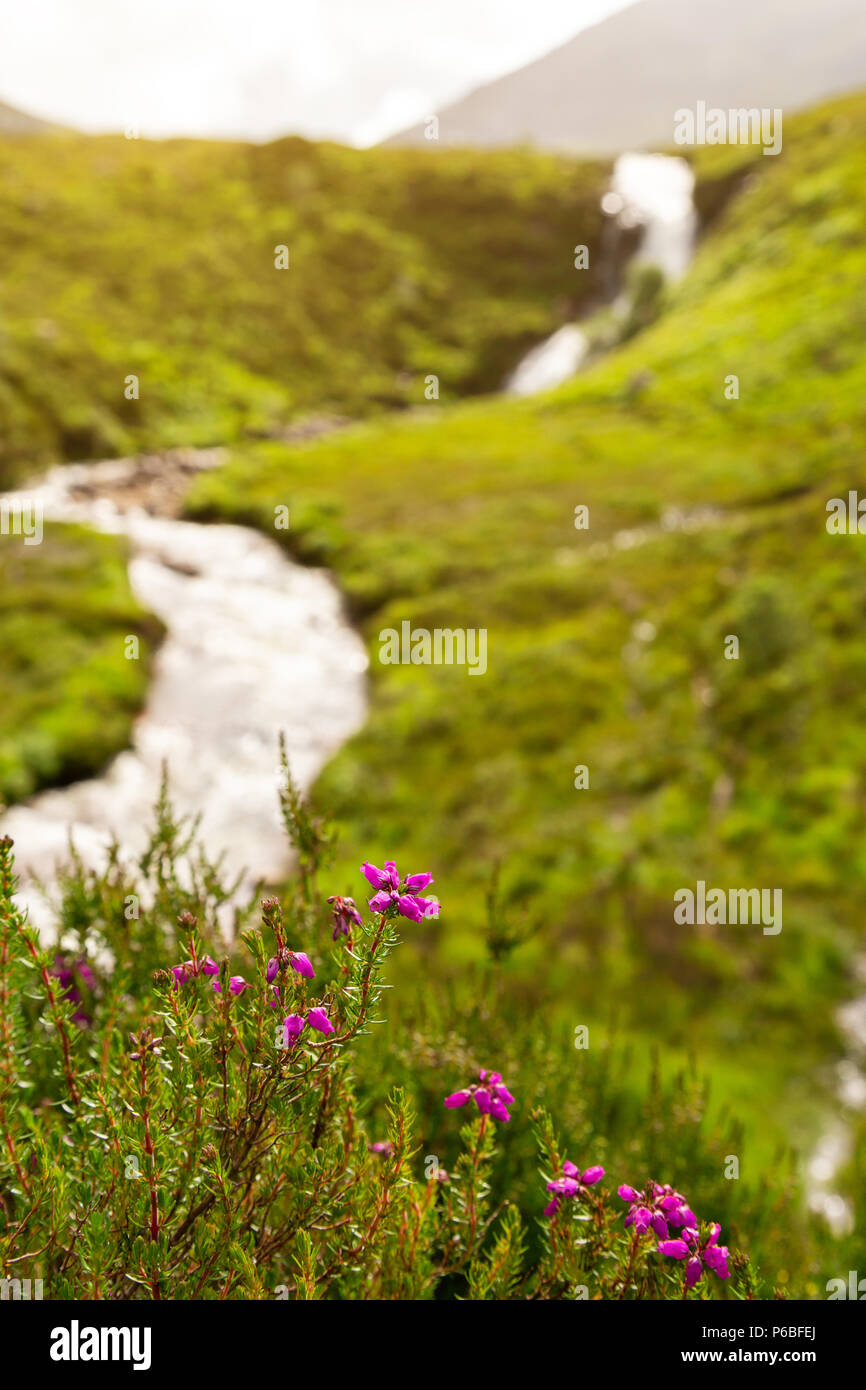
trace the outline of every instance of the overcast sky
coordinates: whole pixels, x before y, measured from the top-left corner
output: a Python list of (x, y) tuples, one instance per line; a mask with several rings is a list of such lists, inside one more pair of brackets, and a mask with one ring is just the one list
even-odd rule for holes
[(0, 99), (34, 114), (90, 131), (137, 129), (146, 137), (180, 134), (268, 139), (289, 131), (366, 145), (432, 113), (474, 86), (526, 63), (633, 0), (0, 0)]

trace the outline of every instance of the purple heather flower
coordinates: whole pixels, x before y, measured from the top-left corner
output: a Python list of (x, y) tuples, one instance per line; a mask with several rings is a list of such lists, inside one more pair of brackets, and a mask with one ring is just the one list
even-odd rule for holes
[(288, 951), (288, 960), (293, 970), (300, 974), (306, 978), (311, 979), (315, 978), (315, 973), (308, 956), (302, 952), (296, 952)]
[(651, 1186), (653, 1195), (661, 1209), (665, 1212), (669, 1224), (677, 1228), (686, 1226), (697, 1227), (697, 1219), (683, 1196), (677, 1192), (668, 1184), (662, 1185), (653, 1182)]
[(294, 1046), (305, 1025), (305, 1020), (301, 1015), (295, 1014), (291, 1014), (284, 1019), (284, 1044), (286, 1048), (290, 1048)]
[[(247, 986), (247, 982), (241, 976), (232, 976), (229, 981), (230, 993), (235, 996), (240, 995)], [(221, 993), (221, 987), (218, 979), (214, 979), (213, 984), (213, 988), (214, 992)]]
[(302, 952), (294, 952), (283, 947), (277, 956), (272, 957), (267, 964), (266, 977), (268, 984), (273, 983), (281, 969), (288, 966), (306, 978), (311, 979), (315, 977), (315, 973), (308, 956)]
[(698, 1230), (693, 1227), (683, 1227), (680, 1238), (660, 1242), (658, 1249), (659, 1253), (678, 1260), (686, 1260), (685, 1285), (687, 1289), (692, 1288), (700, 1278), (705, 1267), (713, 1271), (721, 1280), (730, 1277), (727, 1262), (729, 1252), (728, 1247), (717, 1244), (721, 1229), (720, 1223), (712, 1223), (709, 1234), (702, 1239)]
[(174, 989), (177, 990), (179, 986), (186, 983), (193, 976), (192, 962), (189, 961), (183, 964), (173, 967), (172, 971), (175, 981)]
[(515, 1103), (514, 1098), (502, 1081), (501, 1074), (483, 1069), (479, 1073), (481, 1085), (473, 1083), (467, 1088), (453, 1093), (446, 1098), (444, 1103), (447, 1108), (459, 1108), (474, 1098), (476, 1105), (482, 1114), (488, 1114), (501, 1122), (508, 1122), (511, 1116), (505, 1106)]
[(479, 1078), (495, 1097), (508, 1104), (515, 1103), (514, 1098), (504, 1084), (500, 1073), (481, 1069), (479, 1073)]
[(366, 861), (361, 867), (361, 871), (374, 888), (389, 891), (399, 888), (399, 878), (394, 861), (386, 861), (384, 871)]
[(481, 1069), (479, 1075), (482, 1085), (475, 1093), (476, 1104), (483, 1113), (489, 1113), (498, 1120), (505, 1122), (511, 1120), (506, 1106), (514, 1103), (514, 1098), (502, 1081), (500, 1073)]
[(363, 921), (353, 898), (336, 895), (328, 898), (328, 902), (333, 904), (334, 929), (332, 939), (336, 940), (340, 935), (349, 936), (353, 925), (362, 926)]
[(390, 1141), (377, 1141), (367, 1145), (369, 1152), (378, 1154), (384, 1156), (390, 1156), (393, 1152), (393, 1143)]
[(438, 917), (441, 908), (437, 900), (420, 896), (418, 891), (433, 882), (432, 874), (426, 873), (408, 875), (402, 885), (394, 861), (386, 861), (384, 870), (380, 870), (368, 862), (361, 866), (361, 871), (376, 890), (368, 905), (373, 913), (383, 913), (395, 905), (400, 914), (410, 920), (418, 922), (429, 917)]
[(335, 1031), (334, 1026), (323, 1008), (316, 1007), (309, 1009), (307, 1017), (307, 1021), (310, 1026), (325, 1034), (330, 1034)]
[(665, 1239), (669, 1236), (669, 1224), (677, 1228), (695, 1223), (695, 1218), (683, 1197), (668, 1185), (662, 1186), (652, 1181), (642, 1193), (628, 1185), (621, 1185), (618, 1189), (618, 1195), (630, 1205), (625, 1218), (625, 1227), (634, 1226), (636, 1232), (641, 1234), (651, 1228), (657, 1237)]
[(433, 881), (432, 873), (426, 872), (415, 874), (407, 875), (404, 886), (410, 891), (414, 893), (419, 892), (429, 886)]
[(210, 956), (206, 956), (195, 962), (188, 960), (181, 964), (172, 968), (172, 973), (175, 979), (175, 989), (202, 974), (214, 977), (218, 976), (220, 967)]
[(563, 1163), (563, 1176), (552, 1180), (546, 1184), (547, 1190), (554, 1194), (551, 1200), (545, 1209), (544, 1214), (551, 1217), (556, 1214), (563, 1200), (577, 1196), (596, 1183), (604, 1176), (605, 1169), (598, 1165), (588, 1168), (581, 1174), (576, 1165), (566, 1159)]

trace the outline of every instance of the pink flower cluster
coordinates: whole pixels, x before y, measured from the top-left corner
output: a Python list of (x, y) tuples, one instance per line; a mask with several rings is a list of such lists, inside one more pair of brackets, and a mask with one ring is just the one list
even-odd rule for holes
[[(480, 1069), (478, 1083), (471, 1083), (466, 1087), (447, 1096), (444, 1103), (447, 1108), (459, 1108), (474, 1100), (480, 1112), (504, 1123), (511, 1119), (506, 1106), (515, 1103), (513, 1096), (504, 1084), (500, 1073)], [(564, 1200), (583, 1194), (604, 1176), (604, 1167), (592, 1166), (581, 1172), (574, 1163), (565, 1159), (561, 1176), (548, 1182), (546, 1189), (554, 1195), (545, 1209), (545, 1215), (553, 1217)]]
[[(376, 890), (368, 905), (374, 913), (383, 914), (393, 907), (401, 915), (413, 921), (439, 916), (439, 904), (437, 900), (421, 896), (421, 891), (434, 881), (430, 873), (410, 874), (401, 882), (394, 861), (386, 861), (384, 871), (367, 862), (360, 870)], [(263, 904), (266, 921), (269, 913), (276, 913), (277, 953), (269, 959), (266, 969), (266, 980), (272, 996), (269, 1002), (270, 1008), (281, 1008), (279, 977), (290, 969), (309, 981), (315, 978), (314, 967), (306, 953), (289, 949), (283, 943), (279, 921), (279, 905), (276, 900), (269, 900)], [(336, 1031), (324, 1007), (316, 1006), (307, 1010), (306, 1017), (299, 1013), (289, 1013), (283, 1020), (284, 1047), (293, 1048), (306, 1025), (328, 1036)], [(353, 926), (363, 926), (363, 920), (352, 898), (335, 895), (327, 900), (333, 907), (334, 924), (333, 939), (343, 936), (350, 937)], [(200, 975), (219, 977), (219, 966), (209, 955), (200, 960), (194, 957), (172, 968), (175, 991)], [(494, 1081), (489, 1092), (489, 1112), (500, 1118), (509, 1119), (501, 1101), (500, 1092), (511, 1099), (503, 1087), (497, 1087)], [(238, 996), (249, 986), (242, 976), (231, 976), (229, 988), (232, 995)], [(183, 925), (194, 925), (195, 918), (183, 913), (179, 919)], [(213, 990), (221, 993), (219, 978), (213, 978)]]
[(605, 1169), (598, 1165), (587, 1168), (582, 1174), (575, 1164), (566, 1159), (563, 1164), (563, 1176), (549, 1181), (546, 1185), (548, 1191), (554, 1194), (546, 1208), (544, 1214), (551, 1217), (556, 1214), (564, 1199), (585, 1195), (588, 1188), (598, 1182), (604, 1175)]
[[(638, 1238), (650, 1229), (659, 1240), (658, 1253), (686, 1262), (685, 1289), (693, 1287), (707, 1267), (723, 1279), (728, 1277), (728, 1247), (717, 1245), (721, 1227), (715, 1222), (701, 1235), (695, 1215), (684, 1197), (668, 1184), (648, 1183), (642, 1192), (623, 1183), (617, 1193), (628, 1205), (625, 1221)], [(439, 902), (418, 896), (433, 880), (429, 874), (410, 875), (401, 883), (394, 861), (386, 861), (384, 871), (366, 862), (361, 869), (376, 890), (368, 905), (374, 913), (383, 913), (394, 907), (404, 916), (416, 921), (439, 914)], [(446, 1096), (444, 1103), (447, 1108), (461, 1108), (474, 1100), (479, 1112), (503, 1123), (511, 1120), (507, 1106), (516, 1102), (497, 1072), (480, 1069), (479, 1080)], [(589, 1190), (605, 1176), (605, 1169), (598, 1164), (582, 1170), (568, 1158), (563, 1162), (562, 1173), (545, 1184), (551, 1196), (544, 1213), (552, 1219), (566, 1200), (588, 1196)], [(357, 915), (352, 901), (334, 897), (335, 938), (342, 933), (348, 934)], [(385, 1151), (385, 1144), (372, 1146), (372, 1151)], [(671, 1228), (680, 1234), (671, 1239)]]
[(271, 985), (280, 972), (284, 971), (289, 967), (306, 978), (312, 979), (316, 976), (308, 956), (302, 952), (295, 952), (283, 947), (278, 954), (270, 959), (267, 966), (266, 975), (267, 982)]
[[(274, 983), (280, 973), (290, 969), (307, 979), (315, 979), (315, 972), (307, 953), (293, 951), (280, 945), (277, 954), (269, 960), (266, 969), (266, 979), (273, 995), (269, 1002), (271, 1008), (280, 1008), (279, 986)], [(334, 1033), (335, 1029), (324, 1007), (316, 1006), (308, 1010), (306, 1016), (295, 1013), (286, 1016), (283, 1025), (285, 1048), (292, 1048), (306, 1025), (326, 1035)], [(200, 975), (215, 977), (219, 975), (219, 966), (209, 955), (199, 959), (191, 959), (172, 968), (175, 990)], [(231, 976), (228, 986), (232, 995), (238, 996), (249, 986), (242, 976)], [(221, 994), (221, 987), (218, 978), (213, 978), (213, 990)]]
[(320, 1007), (315, 1007), (308, 1010), (306, 1020), (299, 1014), (291, 1014), (286, 1017), (283, 1024), (284, 1036), (284, 1047), (293, 1048), (306, 1024), (324, 1034), (331, 1034), (335, 1032), (334, 1026), (324, 1009)]
[[(216, 977), (219, 973), (219, 966), (209, 955), (200, 960), (188, 960), (182, 964), (171, 968), (175, 981), (174, 989), (177, 990), (182, 985), (202, 974), (206, 976)], [(229, 983), (230, 993), (235, 996), (240, 995), (248, 985), (242, 976), (231, 976)], [(213, 979), (213, 990), (221, 994), (221, 987), (218, 978)]]
[(381, 915), (393, 907), (406, 918), (416, 922), (439, 915), (440, 905), (436, 899), (422, 897), (419, 893), (433, 882), (432, 874), (428, 873), (411, 874), (401, 881), (394, 861), (385, 861), (384, 870), (379, 869), (367, 861), (361, 867), (361, 871), (376, 891), (369, 901), (370, 911)]
[(680, 1238), (660, 1242), (658, 1249), (659, 1253), (677, 1260), (686, 1260), (685, 1285), (688, 1290), (701, 1278), (705, 1267), (722, 1279), (729, 1278), (728, 1260), (729, 1250), (727, 1246), (719, 1246), (717, 1242), (721, 1232), (720, 1223), (712, 1223), (708, 1232), (702, 1236), (698, 1229), (691, 1227), (682, 1228)]
[[(401, 882), (394, 861), (386, 861), (384, 871), (367, 862), (360, 870), (377, 891), (369, 901), (370, 910), (380, 915), (394, 906), (403, 917), (416, 921), (439, 914), (439, 901), (420, 897), (420, 891), (432, 882), (432, 874), (426, 873), (409, 875)], [(284, 946), (278, 933), (278, 953), (267, 962), (266, 978), (274, 996), (270, 1001), (270, 1007), (279, 1008), (280, 996), (276, 981), (279, 974), (290, 968), (308, 980), (315, 978), (315, 971), (306, 953), (293, 951)], [(328, 1035), (336, 1031), (324, 1008), (313, 1007), (307, 1011), (306, 1019), (302, 1014), (293, 1013), (286, 1016), (283, 1024), (285, 1048), (293, 1048), (306, 1025)], [(333, 909), (333, 939), (343, 936), (350, 937), (353, 926), (363, 926), (363, 920), (352, 898), (335, 895), (327, 898)]]
[(668, 1185), (663, 1186), (651, 1181), (642, 1193), (627, 1185), (621, 1185), (618, 1189), (618, 1195), (630, 1205), (625, 1220), (626, 1228), (633, 1225), (637, 1233), (642, 1233), (650, 1227), (659, 1238), (668, 1238), (669, 1226), (677, 1228), (696, 1225), (696, 1218), (683, 1197)]
[[(685, 1288), (690, 1289), (697, 1283), (706, 1267), (722, 1279), (729, 1278), (728, 1247), (718, 1245), (721, 1228), (718, 1223), (712, 1223), (702, 1236), (697, 1219), (684, 1197), (669, 1186), (650, 1182), (642, 1193), (627, 1185), (619, 1186), (618, 1195), (629, 1204), (625, 1225), (633, 1225), (638, 1236), (651, 1229), (659, 1239), (658, 1252), (666, 1257), (687, 1261), (685, 1272)], [(670, 1226), (680, 1231), (678, 1237), (670, 1238)]]
[(510, 1121), (510, 1115), (505, 1106), (515, 1103), (514, 1098), (502, 1081), (501, 1073), (481, 1069), (479, 1073), (480, 1084), (475, 1083), (446, 1097), (445, 1106), (449, 1108), (459, 1108), (473, 1100), (482, 1114), (488, 1115), (501, 1122)]
[[(729, 1277), (727, 1247), (718, 1244), (721, 1227), (715, 1222), (702, 1235), (694, 1214), (684, 1197), (669, 1185), (649, 1182), (642, 1192), (624, 1183), (618, 1189), (618, 1194), (628, 1205), (624, 1226), (634, 1228), (636, 1238), (651, 1230), (659, 1240), (658, 1253), (679, 1260), (686, 1260), (685, 1289), (691, 1289), (707, 1267), (722, 1279)], [(503, 1122), (511, 1119), (506, 1105), (514, 1103), (514, 1098), (505, 1086), (500, 1073), (481, 1069), (478, 1081), (448, 1095), (444, 1103), (447, 1108), (461, 1108), (473, 1100), (481, 1113)], [(545, 1215), (552, 1218), (557, 1214), (565, 1200), (589, 1196), (589, 1190), (605, 1176), (605, 1170), (600, 1164), (581, 1169), (567, 1158), (562, 1164), (562, 1174), (545, 1183), (551, 1199), (545, 1208)], [(671, 1238), (671, 1228), (679, 1232), (678, 1238)]]
[[(480, 1069), (478, 1083), (471, 1083), (466, 1087), (447, 1096), (444, 1103), (447, 1108), (460, 1108), (473, 1100), (481, 1113), (505, 1123), (511, 1119), (506, 1106), (515, 1103), (514, 1098), (503, 1082), (500, 1073)], [(564, 1200), (584, 1194), (604, 1176), (604, 1167), (592, 1166), (581, 1172), (574, 1163), (566, 1159), (563, 1164), (562, 1175), (548, 1182), (547, 1189), (553, 1195), (545, 1210), (545, 1215), (553, 1217)]]
[(363, 926), (363, 921), (353, 898), (335, 895), (328, 898), (328, 903), (332, 905), (334, 927), (331, 939), (336, 940), (341, 936), (351, 937), (352, 926)]

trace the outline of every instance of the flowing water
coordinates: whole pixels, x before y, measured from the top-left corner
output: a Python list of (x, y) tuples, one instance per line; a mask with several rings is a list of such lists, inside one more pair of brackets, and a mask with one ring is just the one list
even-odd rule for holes
[[(50, 881), (56, 860), (64, 858), (70, 830), (85, 862), (99, 866), (113, 832), (129, 856), (142, 848), (158, 791), (163, 761), (168, 765), (173, 800), (180, 814), (202, 814), (201, 836), (210, 856), (225, 851), (228, 869), (273, 878), (288, 866), (287, 846), (277, 818), (278, 732), (284, 731), (292, 773), (307, 788), (328, 757), (362, 725), (366, 708), (366, 655), (363, 643), (344, 616), (339, 593), (327, 572), (294, 564), (273, 540), (241, 526), (200, 524), (148, 513), (137, 498), (146, 487), (139, 460), (59, 467), (21, 496), (43, 508), (47, 520), (79, 522), (129, 538), (131, 586), (142, 605), (162, 619), (168, 632), (156, 656), (146, 706), (135, 724), (131, 748), (117, 756), (101, 776), (40, 794), (4, 815), (0, 828), (14, 837), (23, 896), (38, 922), (45, 909), (29, 884), (31, 874)], [(200, 467), (219, 462), (217, 453), (197, 460)]]
[(693, 202), (694, 174), (688, 162), (681, 158), (657, 154), (625, 153), (615, 163), (611, 190), (602, 203), (608, 213), (618, 217), (626, 226), (642, 225), (643, 233), (636, 257), (637, 262), (657, 265), (670, 283), (682, 279), (693, 258), (697, 233), (697, 215)]
[[(227, 868), (273, 879), (287, 866), (286, 845), (276, 816), (277, 732), (285, 732), (291, 768), (302, 787), (308, 787), (328, 757), (362, 725), (366, 708), (366, 654), (361, 640), (344, 618), (339, 595), (328, 574), (294, 564), (272, 540), (241, 526), (195, 524), (164, 513), (179, 505), (192, 473), (219, 463), (219, 451), (176, 451), (171, 456), (60, 466), (21, 497), (43, 508), (46, 519), (81, 523), (129, 538), (131, 586), (143, 606), (163, 619), (168, 633), (156, 657), (146, 707), (135, 724), (132, 747), (115, 758), (101, 776), (38, 795), (4, 815), (0, 828), (15, 838), (23, 895), (37, 918), (41, 909), (32, 887), (33, 875), (50, 883), (55, 863), (65, 856), (70, 832), (85, 862), (98, 866), (114, 833), (130, 856), (143, 846), (164, 763), (168, 766), (174, 803), (181, 814), (202, 814), (201, 837), (211, 855), (225, 852)], [(686, 270), (694, 239), (691, 172), (685, 160), (631, 153), (618, 159), (604, 209), (624, 226), (644, 226), (638, 257), (656, 261), (672, 279)], [(587, 340), (577, 325), (566, 325), (526, 356), (508, 386), (519, 395), (548, 389), (575, 373), (587, 354)]]
[[(836, 1021), (846, 1045), (846, 1054), (836, 1065), (835, 1091), (842, 1112), (826, 1130), (809, 1160), (810, 1202), (812, 1209), (822, 1215), (837, 1235), (847, 1234), (853, 1229), (854, 1215), (849, 1201), (836, 1190), (837, 1175), (852, 1156), (853, 1142), (847, 1115), (855, 1115), (866, 1110), (866, 993), (862, 993), (837, 1010)], [(866, 987), (866, 956), (860, 956), (854, 963), (855, 978)]]
[(590, 349), (589, 340), (577, 325), (570, 324), (563, 326), (547, 339), (530, 350), (514, 370), (505, 388), (511, 394), (522, 396), (531, 395), (553, 388), (574, 375), (587, 357)]
[[(692, 198), (695, 177), (684, 159), (657, 154), (627, 153), (616, 159), (610, 188), (601, 202), (604, 213), (623, 228), (643, 227), (635, 262), (655, 265), (662, 270), (667, 282), (675, 282), (685, 273), (693, 255), (697, 231), (697, 217)], [(586, 362), (590, 354), (590, 340), (577, 324), (563, 325), (545, 341), (531, 349), (513, 371), (504, 388), (510, 394), (524, 396), (548, 390), (571, 378)], [(613, 307), (618, 316), (624, 316), (629, 304), (622, 295)]]

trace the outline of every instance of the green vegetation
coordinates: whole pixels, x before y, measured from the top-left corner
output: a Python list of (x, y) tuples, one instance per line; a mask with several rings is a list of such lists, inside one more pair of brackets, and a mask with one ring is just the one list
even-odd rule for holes
[[(361, 414), (424, 400), (425, 376), (435, 371), (442, 399), (497, 387), (526, 344), (543, 336), (598, 291), (597, 267), (579, 274), (572, 269), (573, 244), (597, 241), (607, 166), (520, 151), (480, 157), (455, 151), (429, 161), (405, 151), (356, 151), (289, 138), (264, 147), (190, 141), (148, 142), (60, 135), (30, 140), (0, 139), (0, 253), (0, 490), (51, 461), (110, 456), (180, 444), (204, 444), (281, 431), (305, 412)], [(0, 688), (0, 797), (20, 798), (40, 786), (92, 772), (128, 742), (130, 720), (145, 691), (146, 665), (123, 661), (117, 632), (136, 631), (143, 618), (130, 598), (116, 542), (58, 529), (52, 542), (16, 555), (16, 541), (4, 538)], [(290, 270), (275, 269), (275, 246), (289, 247)], [(128, 375), (139, 376), (139, 400), (124, 399)]]
[[(450, 885), (442, 922), (417, 929), (416, 969), (453, 971), (483, 956), (481, 898), (494, 861), (502, 861), (501, 909), (528, 937), (512, 959), (513, 986), (527, 1005), (580, 1024), (618, 1012), (636, 1039), (662, 1038), (675, 1048), (701, 1047), (720, 1093), (761, 1123), (760, 1142), (795, 1118), (816, 1124), (815, 1065), (836, 1049), (832, 1004), (851, 989), (845, 967), (860, 932), (866, 779), (863, 619), (866, 585), (860, 537), (827, 535), (825, 501), (866, 483), (864, 249), (866, 100), (858, 97), (787, 123), (783, 156), (755, 160), (743, 191), (722, 212), (720, 191), (744, 165), (741, 151), (703, 151), (698, 171), (711, 182), (712, 232), (662, 320), (584, 376), (539, 400), (474, 403), (371, 423), (293, 450), (270, 443), (238, 448), (227, 468), (196, 483), (190, 515), (241, 519), (269, 529), (275, 503), (290, 504), (294, 553), (333, 566), (371, 646), (372, 710), (366, 729), (328, 767), (318, 790), (341, 824), (344, 885), (352, 884), (359, 854), (428, 865)], [(782, 934), (765, 937), (759, 926), (687, 927), (672, 922), (673, 893), (701, 879), (714, 886), (783, 888)], [(487, 628), (489, 670), (379, 665), (379, 632), (407, 620), (416, 628)], [(589, 506), (590, 530), (573, 529), (576, 505)], [(724, 660), (725, 636), (739, 636), (740, 660)], [(574, 790), (573, 768), (588, 765), (590, 789)], [(739, 376), (739, 400), (725, 398), (729, 375)]]
[[(399, 150), (358, 151), (291, 138), (265, 146), (175, 140), (160, 142), (58, 135), (28, 140), (0, 139), (0, 246), (4, 271), (0, 288), (0, 487), (47, 460), (119, 456), (143, 448), (226, 442), (247, 435), (278, 435), (301, 414), (326, 411), (352, 416), (424, 401), (426, 375), (436, 373), (442, 400), (496, 388), (519, 354), (599, 293), (599, 265), (578, 273), (573, 268), (574, 244), (598, 245), (607, 165), (527, 152), (444, 152), (434, 159)], [(139, 377), (139, 399), (124, 397), (127, 377)], [(275, 249), (288, 248), (289, 269), (275, 269)]]
[[(0, 716), (0, 801), (20, 800), (41, 786), (54, 785), (88, 775), (129, 743), (132, 720), (146, 693), (152, 651), (161, 636), (161, 623), (141, 610), (130, 592), (126, 569), (126, 547), (114, 537), (98, 535), (80, 527), (47, 526), (40, 546), (28, 546), (12, 536), (0, 538), (0, 643), (3, 701)], [(139, 660), (125, 660), (124, 638), (139, 635), (141, 655)]]
[[(388, 976), (409, 984), (384, 1029), (359, 1049), (361, 1103), (381, 1116), (386, 1082), (410, 1082), (426, 1143), (441, 1147), (440, 1075), (471, 1062), (540, 1078), (531, 1103), (562, 1096), (557, 1119), (588, 1160), (665, 1167), (654, 1175), (695, 1184), (725, 1223), (766, 1212), (763, 1249), (812, 1294), (826, 1275), (774, 1153), (781, 1135), (809, 1143), (824, 1119), (826, 1063), (839, 1054), (833, 1007), (853, 990), (849, 964), (862, 938), (866, 777), (863, 537), (827, 534), (826, 501), (866, 486), (864, 328), (866, 99), (857, 97), (788, 122), (780, 158), (727, 149), (701, 151), (697, 201), (710, 229), (690, 276), (662, 300), (647, 278), (631, 340), (565, 388), (533, 401), (456, 400), (495, 388), (522, 351), (598, 289), (570, 268), (574, 242), (596, 243), (604, 168), (521, 154), (353, 152), (291, 140), (260, 149), (54, 138), (0, 153), (10, 197), (0, 234), (15, 265), (0, 291), (0, 480), (48, 458), (235, 440), (230, 465), (195, 484), (189, 515), (247, 522), (271, 533), (275, 505), (289, 504), (293, 530), (275, 534), (303, 560), (332, 566), (371, 648), (372, 706), (366, 729), (327, 768), (317, 793), (341, 829), (331, 888), (357, 893), (361, 858), (435, 872), (443, 918), (411, 927)], [(146, 671), (122, 659), (122, 633), (140, 630), (115, 542), (59, 530), (32, 552), (4, 543), (2, 761), (7, 796), (96, 765), (125, 738)], [(783, 889), (783, 929), (676, 925), (672, 896), (702, 878), (711, 886)], [(411, 627), (488, 630), (488, 672), (379, 664), (380, 631)], [(294, 416), (315, 411), (378, 417), (296, 448), (278, 440)], [(719, 1155), (741, 1155), (745, 1189), (770, 1172), (783, 1189), (746, 1197), (719, 1179)], [(528, 1191), (535, 1150), (520, 1138), (508, 1189)], [(690, 1069), (693, 1051), (712, 1076), (712, 1105)], [(570, 1044), (581, 1023), (596, 1041), (584, 1056)], [(424, 378), (438, 375), (443, 399), (424, 404)], [(140, 375), (141, 399), (123, 401), (123, 379)], [(291, 270), (273, 269), (273, 247), (290, 246)], [(848, 1172), (862, 1210), (862, 1164)], [(739, 637), (739, 660), (724, 659), (727, 635)], [(589, 530), (573, 526), (579, 505), (589, 508)], [(577, 766), (589, 768), (589, 788), (573, 787)], [(726, 1109), (746, 1126), (730, 1138)]]
[[(58, 913), (67, 950), (45, 949), (16, 908), (13, 847), (0, 837), (0, 1254), (18, 1278), (44, 1280), (44, 1298), (682, 1299), (684, 1266), (649, 1232), (634, 1239), (617, 1186), (669, 1182), (691, 1209), (669, 1234), (694, 1218), (705, 1240), (719, 1222), (726, 1267), (703, 1272), (689, 1299), (825, 1297), (828, 1279), (857, 1264), (857, 1236), (835, 1243), (823, 1228), (798, 1221), (800, 1193), (785, 1152), (731, 1180), (730, 1155), (744, 1152), (740, 1125), (707, 1116), (708, 1084), (690, 1068), (669, 1079), (637, 1077), (634, 1054), (615, 1043), (578, 1048), (570, 1031), (528, 1018), (507, 977), (502, 936), (481, 965), (463, 970), (457, 988), (431, 978), (423, 992), (382, 989), (395, 959), (411, 951), (417, 928), (390, 906), (382, 916), (363, 911), (333, 940), (328, 826), (287, 789), (282, 796), (283, 819), (299, 853), (300, 872), (285, 902), (264, 901), (226, 957), (215, 917), (228, 892), (218, 867), (201, 859), (163, 794), (147, 845), (137, 865), (115, 863), (99, 874), (74, 865), (59, 885)], [(485, 1114), (454, 1092), (479, 1083), (480, 1067), (501, 1072), (507, 1108)], [(548, 1183), (568, 1159), (586, 1182), (550, 1212)], [(289, 964), (298, 947), (309, 953), (303, 975)], [(449, 911), (449, 881), (438, 883), (443, 909)], [(130, 920), (128, 902), (147, 904)]]

